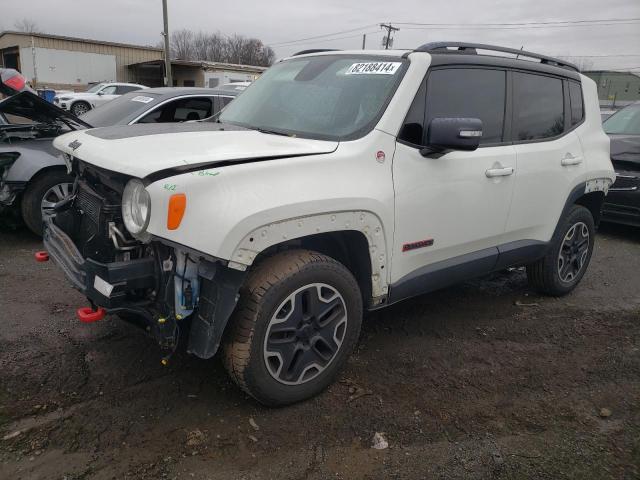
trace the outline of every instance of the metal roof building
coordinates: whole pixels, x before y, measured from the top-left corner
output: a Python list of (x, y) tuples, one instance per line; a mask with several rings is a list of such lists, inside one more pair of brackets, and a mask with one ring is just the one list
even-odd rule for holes
[(40, 33), (30, 33), (11, 31), (0, 32), (0, 67), (13, 68), (18, 70), (36, 87), (45, 87), (57, 89), (84, 89), (88, 84), (101, 81), (133, 81), (132, 72), (127, 66), (137, 63), (163, 59), (163, 50), (158, 48)]
[(598, 88), (598, 94), (601, 106), (622, 106), (640, 100), (640, 74), (631, 72), (607, 71), (586, 71), (581, 72), (595, 81)]

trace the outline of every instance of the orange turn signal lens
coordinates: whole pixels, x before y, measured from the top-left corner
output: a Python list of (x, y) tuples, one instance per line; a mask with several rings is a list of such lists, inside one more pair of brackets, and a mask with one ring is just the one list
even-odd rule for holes
[(182, 193), (174, 194), (170, 197), (169, 202), (168, 208), (167, 227), (169, 230), (173, 230), (177, 229), (180, 225), (182, 219), (186, 208), (186, 195)]

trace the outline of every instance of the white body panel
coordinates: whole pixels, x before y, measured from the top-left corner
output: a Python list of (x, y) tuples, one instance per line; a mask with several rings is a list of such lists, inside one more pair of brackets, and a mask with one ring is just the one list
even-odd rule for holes
[[(415, 149), (398, 142), (394, 159), (394, 180), (396, 192), (396, 229), (392, 271), (392, 283), (416, 269), (416, 266), (423, 266), (504, 243), (504, 233), (515, 182), (513, 175), (488, 178), (486, 172), (491, 169), (502, 168), (516, 168), (516, 154), (512, 145), (482, 148), (472, 152), (450, 152), (438, 158), (425, 158)], [(409, 243), (428, 239), (433, 241), (433, 246), (402, 252), (403, 245)]]
[[(158, 135), (147, 135), (111, 140), (104, 140), (89, 134), (90, 130), (72, 132), (56, 138), (53, 145), (58, 149), (87, 161), (96, 166), (136, 177), (143, 178), (154, 172), (168, 168), (200, 163), (256, 157), (305, 155), (332, 152), (337, 148), (337, 142), (316, 141), (264, 134), (256, 131), (218, 131), (188, 132)], [(82, 145), (74, 151), (68, 144), (77, 139)], [(146, 128), (152, 129), (154, 124), (136, 126), (141, 132)]]
[[(324, 214), (328, 212), (361, 211), (369, 212), (379, 219), (387, 245), (392, 243), (394, 215), (393, 207), (394, 197), (391, 168), (395, 139), (386, 133), (374, 131), (361, 140), (343, 143), (332, 153), (242, 164), (218, 169), (209, 169), (206, 175), (188, 173), (158, 181), (149, 186), (148, 190), (154, 202), (148, 230), (153, 234), (221, 258), (230, 259), (247, 233), (264, 226), (286, 219)], [(188, 206), (179, 229), (171, 231), (166, 228), (168, 200), (173, 193), (186, 193)], [(385, 151), (388, 160), (381, 163), (375, 158), (378, 151)], [(338, 225), (334, 230), (359, 230), (354, 226)], [(287, 137), (272, 137), (286, 141)], [(251, 264), (252, 259), (247, 259), (247, 264)], [(291, 176), (296, 171), (301, 174)]]

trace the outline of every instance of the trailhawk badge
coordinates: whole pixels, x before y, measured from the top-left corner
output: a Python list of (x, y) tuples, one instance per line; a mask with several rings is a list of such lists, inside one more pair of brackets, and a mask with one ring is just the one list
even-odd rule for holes
[(77, 140), (75, 140), (68, 144), (68, 148), (69, 147), (74, 151), (82, 145), (82, 143)]

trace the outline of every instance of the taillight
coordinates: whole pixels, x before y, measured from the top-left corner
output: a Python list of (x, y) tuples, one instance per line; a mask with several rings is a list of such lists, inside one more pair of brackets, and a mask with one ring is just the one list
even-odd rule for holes
[(184, 214), (186, 207), (186, 195), (182, 193), (177, 194), (173, 194), (169, 200), (167, 222), (167, 228), (170, 230), (174, 230), (178, 228), (180, 224)]
[(7, 80), (3, 80), (3, 83), (7, 86), (19, 92), (23, 90), (26, 84), (26, 82), (25, 78), (21, 75), (15, 75)]

